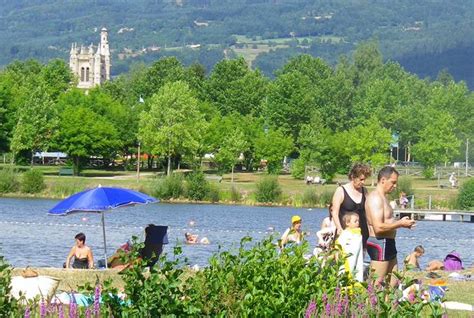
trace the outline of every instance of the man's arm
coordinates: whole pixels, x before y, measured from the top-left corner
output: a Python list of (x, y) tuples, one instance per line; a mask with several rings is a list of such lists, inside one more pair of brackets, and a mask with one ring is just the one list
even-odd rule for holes
[(392, 231), (401, 227), (410, 228), (414, 225), (415, 221), (410, 219), (409, 217), (403, 217), (402, 219), (395, 221), (391, 223), (386, 223), (384, 217), (384, 203), (382, 199), (378, 196), (369, 196), (366, 203), (366, 207), (368, 215), (368, 219), (372, 226), (376, 235), (382, 234), (386, 232)]
[(338, 234), (339, 232), (340, 234), (343, 230), (339, 219), (339, 215), (340, 207), (344, 199), (344, 193), (342, 187), (338, 187), (335, 192), (333, 196), (332, 203), (332, 208), (331, 215), (332, 213), (332, 218), (336, 226)]

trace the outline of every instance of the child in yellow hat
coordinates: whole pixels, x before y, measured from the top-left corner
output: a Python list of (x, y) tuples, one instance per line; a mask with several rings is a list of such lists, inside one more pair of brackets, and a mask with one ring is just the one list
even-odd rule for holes
[(291, 219), (292, 224), (290, 228), (287, 229), (284, 233), (281, 238), (281, 246), (282, 248), (288, 244), (289, 243), (300, 244), (303, 240), (302, 224), (302, 220), (300, 216), (296, 215), (294, 215)]

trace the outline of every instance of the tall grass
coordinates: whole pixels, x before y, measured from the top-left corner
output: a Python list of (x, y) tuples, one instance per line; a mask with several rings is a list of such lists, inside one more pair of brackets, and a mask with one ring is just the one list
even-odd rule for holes
[(0, 170), (0, 193), (11, 193), (16, 192), (19, 190), (19, 186), (20, 184), (18, 180), (18, 176), (17, 172), (14, 168), (8, 167), (6, 167)]
[(302, 201), (303, 205), (307, 206), (311, 206), (313, 207), (318, 205), (320, 199), (314, 188), (315, 187), (310, 186), (306, 188), (303, 194)]
[(282, 192), (281, 188), (278, 182), (278, 178), (275, 176), (266, 176), (259, 180), (256, 185), (256, 189), (255, 196), (257, 201), (260, 202), (267, 203), (272, 202), (276, 202), (280, 199)]

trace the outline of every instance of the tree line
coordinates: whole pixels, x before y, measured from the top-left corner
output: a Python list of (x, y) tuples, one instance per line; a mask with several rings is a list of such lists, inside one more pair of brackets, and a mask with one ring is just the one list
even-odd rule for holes
[(135, 154), (139, 143), (143, 152), (156, 156), (168, 173), (177, 166), (199, 167), (205, 154), (211, 154), (219, 172), (232, 171), (238, 164), (250, 171), (258, 167), (264, 159), (270, 173), (277, 173), (281, 170), (284, 156), (291, 157), (294, 176), (302, 177), (305, 164), (318, 166), (323, 177), (331, 179), (337, 172), (343, 171), (354, 162), (368, 162), (377, 167), (390, 162), (390, 147), (395, 143), (408, 153), (404, 156), (422, 163), (428, 176), (432, 174), (435, 166), (461, 159), (465, 140), (474, 134), (474, 95), (463, 82), (455, 82), (448, 73), (442, 72), (435, 81), (423, 80), (407, 72), (397, 63), (384, 61), (376, 42), (361, 43), (351, 58), (342, 56), (334, 68), (324, 60), (307, 55), (299, 55), (275, 72), (275, 79), (270, 79), (257, 70), (251, 70), (242, 58), (221, 60), (207, 76), (203, 65), (196, 64), (186, 67), (175, 57), (160, 58), (150, 66), (137, 65), (130, 71), (86, 93), (75, 88), (76, 80), (63, 60), (53, 60), (44, 65), (35, 60), (13, 62), (0, 72), (0, 146), (2, 152), (12, 152), (19, 162), (23, 158), (31, 158), (35, 151), (61, 151), (67, 153), (77, 172), (90, 156), (96, 156), (110, 160)]

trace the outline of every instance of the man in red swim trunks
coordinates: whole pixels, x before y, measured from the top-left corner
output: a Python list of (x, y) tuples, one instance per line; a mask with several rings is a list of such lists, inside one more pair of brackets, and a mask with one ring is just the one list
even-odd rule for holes
[[(365, 204), (369, 235), (367, 243), (367, 251), (371, 259), (371, 268), (374, 270), (377, 277), (377, 284), (389, 279), (387, 275), (397, 269), (397, 253), (395, 241), (397, 228), (411, 228), (415, 225), (415, 221), (406, 216), (396, 221), (393, 216), (393, 211), (386, 196), (396, 188), (399, 173), (392, 167), (388, 166), (381, 169), (378, 175), (378, 182), (376, 188), (368, 196)], [(393, 276), (390, 284), (395, 285), (396, 280)]]

